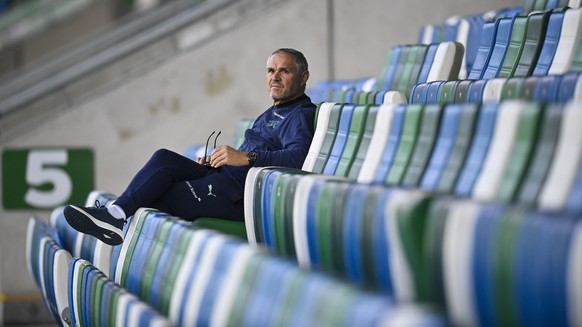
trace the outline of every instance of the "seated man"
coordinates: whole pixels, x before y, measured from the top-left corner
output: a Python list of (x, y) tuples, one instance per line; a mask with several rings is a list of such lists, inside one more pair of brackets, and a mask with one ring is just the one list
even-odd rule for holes
[(308, 152), (314, 132), (315, 106), (304, 92), (309, 75), (307, 60), (302, 53), (293, 49), (283, 48), (275, 51), (268, 57), (266, 80), (269, 93), (274, 104), (258, 117), (250, 130), (246, 130), (244, 143), (237, 150), (228, 146), (221, 146), (212, 151), (210, 156), (194, 161), (174, 152), (164, 149), (157, 150), (146, 164), (134, 177), (125, 190), (113, 204), (108, 207), (82, 207), (71, 205), (65, 207), (64, 214), (67, 221), (74, 229), (93, 236), (110, 245), (117, 245), (123, 242), (123, 227), (127, 216), (133, 214), (139, 207), (151, 207), (188, 220), (193, 220), (199, 217), (216, 217), (244, 221), (243, 199), (245, 178), (250, 168), (254, 166), (282, 166), (300, 169)]

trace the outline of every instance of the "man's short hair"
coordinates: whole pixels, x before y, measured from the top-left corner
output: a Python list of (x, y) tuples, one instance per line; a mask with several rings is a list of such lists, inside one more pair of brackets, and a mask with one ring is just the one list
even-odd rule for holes
[(302, 74), (306, 71), (308, 71), (308, 63), (305, 57), (300, 51), (290, 48), (282, 48), (275, 50), (271, 55), (271, 56), (278, 53), (284, 53), (292, 55), (295, 59), (294, 62), (298, 71), (298, 74)]

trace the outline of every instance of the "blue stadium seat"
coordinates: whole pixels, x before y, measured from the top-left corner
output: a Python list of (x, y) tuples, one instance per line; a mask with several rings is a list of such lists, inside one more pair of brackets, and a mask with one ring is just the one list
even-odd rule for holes
[(461, 113), (462, 105), (449, 105), (445, 107), (443, 116), (439, 130), (439, 134), (434, 149), (427, 167), (420, 183), (420, 188), (429, 191), (434, 191), (437, 187), (450, 153), (454, 144), (454, 140), (456, 136)]
[(543, 76), (548, 75), (549, 70), (557, 49), (565, 13), (562, 11), (554, 11), (551, 15), (547, 28), (542, 50), (540, 54), (533, 73), (533, 76)]
[(491, 141), (497, 118), (498, 104), (485, 104), (481, 107), (475, 131), (475, 135), (471, 144), (469, 152), (458, 181), (455, 188), (455, 194), (461, 196), (467, 197), (471, 194), (475, 182), (481, 170), (485, 158), (489, 149), (489, 145)]
[(495, 43), (489, 61), (485, 67), (483, 74), (481, 76), (482, 79), (489, 79), (497, 77), (503, 63), (508, 46), (515, 17), (508, 17), (506, 18), (502, 18), (500, 19), (495, 38)]
[(497, 31), (500, 20), (494, 20), (484, 24), (482, 32), (480, 41), (480, 45), (477, 51), (475, 59), (468, 78), (471, 79), (481, 79), (486, 67), (487, 67), (492, 53), (494, 48)]
[(351, 124), (352, 116), (355, 110), (356, 106), (351, 104), (347, 104), (342, 107), (341, 114), (335, 140), (328, 159), (322, 172), (327, 175), (334, 175), (336, 169), (343, 152), (345, 146), (347, 141)]

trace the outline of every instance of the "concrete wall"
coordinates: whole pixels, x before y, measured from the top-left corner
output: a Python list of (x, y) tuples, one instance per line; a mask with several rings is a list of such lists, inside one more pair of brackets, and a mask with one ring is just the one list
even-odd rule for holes
[[(122, 85), (71, 109), (62, 112), (27, 133), (0, 145), (0, 150), (11, 148), (52, 146), (63, 147), (89, 147), (94, 150), (96, 169), (96, 188), (119, 194), (129, 180), (154, 150), (162, 146), (182, 153), (189, 145), (203, 143), (212, 130), (223, 130), (219, 143), (232, 141), (235, 125), (242, 118), (256, 116), (270, 105), (264, 80), (265, 62), (271, 50), (280, 47), (293, 47), (303, 51), (310, 62), (311, 84), (334, 76), (338, 79), (377, 76), (388, 51), (394, 44), (415, 43), (421, 25), (429, 23), (442, 23), (447, 17), (522, 5), (524, 1), (510, 0), (441, 0), (437, 1), (415, 0), (390, 1), (380, 0), (338, 0), (334, 1), (294, 0), (273, 7), (232, 30), (161, 65)], [(26, 272), (25, 263), (25, 234), (28, 217), (34, 213), (48, 220), (48, 211), (10, 211), (0, 208), (0, 292), (6, 294), (27, 294), (40, 292)], [(208, 26), (199, 24), (183, 32), (176, 40), (184, 42), (204, 32)], [(333, 30), (334, 40), (330, 43), (327, 22), (331, 10), (335, 26)], [(328, 44), (333, 44), (333, 55), (329, 53)], [(328, 58), (334, 58), (333, 64), (329, 64)]]

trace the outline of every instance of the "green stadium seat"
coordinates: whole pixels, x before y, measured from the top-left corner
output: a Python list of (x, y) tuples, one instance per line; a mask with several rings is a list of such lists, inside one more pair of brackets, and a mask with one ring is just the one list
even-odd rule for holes
[(378, 106), (369, 106), (364, 128), (361, 139), (360, 143), (357, 148), (357, 151), (354, 156), (352, 164), (347, 173), (346, 177), (347, 177), (353, 180), (356, 180), (358, 176), (365, 159), (366, 155), (367, 155), (376, 124), (376, 121), (379, 108)]
[(521, 90), (524, 83), (525, 79), (521, 77), (514, 77), (512, 78), (508, 78), (502, 87), (500, 99), (502, 101), (509, 100), (513, 100), (520, 99)]
[[(357, 152), (365, 133), (367, 124), (366, 123), (370, 106), (356, 106), (353, 111), (351, 122), (344, 147), (335, 169), (332, 175), (347, 177), (352, 166), (356, 158)], [(324, 173), (332, 171), (330, 170), (324, 170)]]
[(516, 69), (525, 44), (526, 33), (529, 21), (531, 16), (520, 16), (515, 19), (512, 29), (511, 35), (503, 62), (499, 71), (496, 77), (507, 78), (513, 76)]
[(402, 181), (402, 185), (406, 187), (417, 187), (421, 179), (431, 155), (438, 135), (441, 117), (442, 107), (439, 105), (426, 105), (423, 111), (420, 128), (415, 146), (409, 162), (406, 168)]
[(438, 103), (438, 104), (443, 105), (444, 105), (455, 102), (455, 98), (457, 94), (456, 91), (457, 86), (459, 85), (460, 81), (456, 80), (452, 81), (448, 81), (443, 84), (439, 90)]
[[(352, 104), (344, 104), (342, 108), (341, 114), (339, 119), (339, 123), (334, 142), (330, 152), (322, 171), (314, 170), (317, 173), (322, 173), (326, 175), (334, 175), (338, 166), (350, 134), (352, 123), (352, 118), (356, 108), (356, 106)], [(358, 110), (359, 114), (362, 110)], [(316, 161), (316, 168), (318, 166)]]
[(538, 138), (538, 131), (543, 111), (543, 106), (536, 103), (532, 103), (524, 106), (522, 110), (516, 130), (515, 140), (505, 168), (497, 191), (496, 199), (501, 202), (513, 202), (517, 195), (519, 189), (523, 182), (525, 174), (533, 156), (534, 148)]
[(386, 183), (390, 185), (399, 185), (401, 182), (408, 164), (412, 155), (416, 142), (423, 110), (424, 109), (422, 105), (410, 105), (406, 107), (405, 117), (400, 138), (394, 158), (386, 179)]
[(537, 63), (545, 41), (547, 29), (551, 11), (547, 11), (542, 13), (533, 13), (529, 16), (523, 49), (516, 67), (512, 75), (518, 77), (526, 77), (532, 75)]
[(520, 189), (517, 201), (525, 205), (530, 206), (534, 205), (544, 181), (545, 180), (554, 155), (560, 129), (560, 123), (562, 119), (563, 108), (563, 104), (548, 104), (544, 110), (541, 127), (539, 140), (536, 145), (532, 159), (528, 170)]

